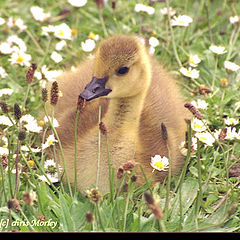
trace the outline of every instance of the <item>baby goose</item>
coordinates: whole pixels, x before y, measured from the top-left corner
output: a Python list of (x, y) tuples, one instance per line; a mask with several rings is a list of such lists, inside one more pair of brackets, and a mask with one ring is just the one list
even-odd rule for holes
[[(184, 120), (188, 114), (185, 109), (175, 82), (169, 74), (153, 59), (149, 55), (147, 50), (136, 37), (131, 36), (117, 35), (103, 41), (97, 50), (94, 59), (86, 61), (78, 67), (76, 71), (64, 73), (58, 80), (59, 88), (63, 94), (55, 108), (55, 116), (60, 125), (57, 129), (63, 148), (71, 183), (74, 183), (74, 125), (76, 113), (76, 101), (79, 95), (87, 101), (84, 109), (80, 114), (78, 125), (78, 133), (77, 186), (78, 190), (83, 191), (96, 184), (100, 191), (105, 192), (109, 191), (108, 158), (106, 137), (101, 137), (100, 154), (100, 167), (98, 170), (98, 146), (99, 142), (98, 127), (99, 104), (101, 108), (102, 122), (106, 125), (110, 157), (112, 167), (117, 170), (121, 165), (130, 160), (134, 160), (142, 166), (148, 179), (152, 176), (151, 157), (158, 155), (170, 157), (172, 174), (177, 173), (183, 164), (184, 159), (179, 150), (180, 143), (185, 140), (186, 125)], [(168, 171), (154, 173), (156, 182), (167, 177)], [(144, 181), (140, 168), (136, 166), (137, 182), (142, 185)], [(166, 126), (168, 137), (167, 142), (163, 139), (161, 127), (162, 122)]]

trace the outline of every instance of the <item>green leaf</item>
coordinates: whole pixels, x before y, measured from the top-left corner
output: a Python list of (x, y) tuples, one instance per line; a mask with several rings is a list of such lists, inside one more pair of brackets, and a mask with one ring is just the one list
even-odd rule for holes
[(60, 192), (59, 196), (61, 212), (61, 216), (60, 218), (61, 222), (60, 223), (64, 232), (74, 232), (75, 230), (74, 222), (72, 218), (70, 209), (69, 204), (66, 199), (66, 193), (65, 196), (61, 193)]
[[(197, 196), (198, 190), (198, 183), (197, 179), (193, 178), (189, 178), (184, 182), (183, 183), (181, 187), (181, 196), (182, 214), (184, 214), (187, 212)], [(176, 196), (173, 201), (172, 204), (172, 210), (170, 218), (170, 221), (176, 221), (180, 216), (179, 217), (180, 209), (180, 200), (179, 189)]]

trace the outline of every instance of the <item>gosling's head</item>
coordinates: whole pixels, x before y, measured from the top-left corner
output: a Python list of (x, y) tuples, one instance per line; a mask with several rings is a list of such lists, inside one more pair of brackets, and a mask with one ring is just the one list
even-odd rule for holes
[(102, 42), (96, 52), (94, 63), (93, 76), (92, 80), (80, 95), (88, 101), (103, 96), (110, 98), (122, 98), (134, 96), (145, 90), (149, 84), (151, 71), (148, 54), (145, 48), (136, 37), (118, 35), (110, 38)]

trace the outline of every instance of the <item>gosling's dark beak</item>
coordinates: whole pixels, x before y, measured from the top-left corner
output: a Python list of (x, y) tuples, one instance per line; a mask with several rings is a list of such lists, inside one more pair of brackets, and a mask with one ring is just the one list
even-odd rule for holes
[(99, 78), (93, 77), (91, 82), (88, 84), (86, 86), (84, 90), (80, 95), (80, 96), (88, 101), (92, 100), (101, 96), (105, 96), (109, 94), (112, 90), (110, 89), (105, 89), (105, 85), (108, 78), (109, 77)]

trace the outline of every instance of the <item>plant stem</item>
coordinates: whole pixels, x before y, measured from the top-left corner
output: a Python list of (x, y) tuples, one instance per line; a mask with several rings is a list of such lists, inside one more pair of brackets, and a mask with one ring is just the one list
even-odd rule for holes
[[(15, 187), (14, 194), (14, 198), (16, 198), (18, 187), (18, 161), (19, 155), (20, 145), (20, 141), (18, 137), (17, 144), (16, 156), (15, 165), (16, 170), (15, 181)], [(18, 132), (20, 132), (21, 128), (21, 124), (19, 121), (19, 127)]]
[(104, 22), (102, 9), (99, 9), (99, 16), (101, 23), (104, 34), (105, 37), (108, 37), (108, 33)]
[(74, 137), (75, 144), (75, 148), (74, 163), (74, 191), (76, 194), (77, 188), (77, 138), (78, 122), (80, 113), (80, 109), (77, 109), (75, 121), (75, 126), (74, 133), (75, 139)]
[(24, 100), (22, 107), (23, 111), (27, 110), (24, 108), (26, 108), (26, 104), (29, 92), (30, 89), (32, 84), (30, 82), (27, 87), (27, 88)]
[(171, 176), (171, 161), (170, 150), (168, 145), (168, 141), (167, 143), (168, 154), (169, 164), (168, 174), (167, 187), (167, 191), (166, 195), (165, 204), (164, 211), (166, 215), (166, 220), (168, 216), (169, 197), (170, 193)]
[[(98, 155), (97, 170), (96, 185), (97, 188), (98, 186), (99, 181), (100, 169), (101, 153), (101, 132), (99, 127), (98, 132)], [(98, 125), (100, 124), (101, 120), (101, 105), (99, 105), (99, 116)]]
[(169, 2), (170, 1), (166, 0), (166, 3), (168, 11), (168, 19), (170, 31), (172, 43), (175, 57), (180, 68), (181, 66), (182, 68), (182, 64), (179, 58), (176, 47), (174, 34), (171, 24), (170, 14), (169, 7)]
[(97, 202), (95, 205), (96, 206), (96, 210), (98, 217), (100, 226), (103, 231), (104, 233), (105, 231), (104, 226), (103, 226), (101, 217), (98, 204)]
[(195, 220), (197, 228), (198, 228), (198, 224), (197, 219), (198, 213), (200, 209), (202, 202), (202, 190), (201, 173), (201, 169), (200, 152), (200, 143), (198, 138), (197, 141), (197, 159), (198, 175), (198, 180), (199, 190), (197, 200), (196, 215)]

